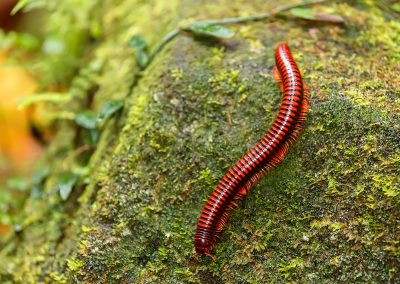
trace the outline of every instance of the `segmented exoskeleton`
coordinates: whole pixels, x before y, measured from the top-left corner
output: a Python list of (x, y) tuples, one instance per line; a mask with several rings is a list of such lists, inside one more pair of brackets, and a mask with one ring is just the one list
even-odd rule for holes
[(299, 70), (291, 54), (289, 47), (284, 42), (276, 48), (274, 75), (275, 79), (280, 83), (283, 99), (277, 116), (273, 124), (265, 136), (241, 159), (230, 169), (218, 184), (206, 203), (199, 219), (194, 241), (196, 252), (195, 257), (197, 258), (199, 254), (204, 254), (212, 258), (214, 257), (210, 253), (219, 234), (225, 226), (229, 216), (226, 211), (232, 210), (238, 204), (234, 201), (244, 199), (249, 192), (252, 186), (256, 184), (265, 173), (274, 168), (280, 163), (287, 154), (290, 147), (297, 139), (303, 127), (303, 124), (307, 114), (309, 93), (303, 81)]

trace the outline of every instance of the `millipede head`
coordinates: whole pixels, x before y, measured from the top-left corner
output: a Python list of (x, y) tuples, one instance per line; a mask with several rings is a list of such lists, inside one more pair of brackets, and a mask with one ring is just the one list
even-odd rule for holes
[(199, 255), (204, 254), (212, 258), (214, 257), (209, 253), (213, 248), (212, 241), (202, 238), (196, 238), (195, 241), (195, 247), (196, 253), (194, 257), (195, 257), (197, 260)]

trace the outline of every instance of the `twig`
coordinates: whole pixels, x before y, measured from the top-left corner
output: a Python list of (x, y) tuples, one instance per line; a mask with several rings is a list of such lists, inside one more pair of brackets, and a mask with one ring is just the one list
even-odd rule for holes
[(162, 51), (165, 46), (175, 38), (183, 31), (189, 28), (190, 26), (200, 24), (220, 25), (231, 24), (235, 24), (254, 21), (260, 21), (274, 16), (278, 14), (294, 8), (302, 7), (322, 3), (327, 1), (325, 0), (313, 0), (297, 3), (289, 4), (278, 7), (271, 10), (270, 12), (262, 13), (250, 16), (237, 17), (217, 19), (212, 19), (208, 20), (200, 21), (187, 25), (181, 27), (172, 31), (166, 35), (158, 46), (154, 50), (149, 57), (149, 59), (145, 68), (152, 62), (156, 55)]
[(149, 57), (146, 67), (151, 63), (156, 55), (161, 52), (162, 49), (171, 41), (176, 37), (178, 36), (181, 31), (181, 29), (175, 29), (166, 35), (161, 42), (155, 49)]
[(228, 24), (234, 24), (253, 21), (258, 21), (266, 19), (274, 16), (285, 11), (295, 8), (326, 2), (326, 0), (314, 0), (312, 1), (307, 1), (303, 2), (284, 5), (273, 9), (269, 12), (248, 16), (238, 17), (227, 18), (207, 20), (198, 22), (195, 23), (197, 24), (217, 24), (221, 25)]

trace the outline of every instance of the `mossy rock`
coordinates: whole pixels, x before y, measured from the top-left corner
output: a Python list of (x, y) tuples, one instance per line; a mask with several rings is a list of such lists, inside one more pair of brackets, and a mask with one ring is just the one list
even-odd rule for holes
[[(95, 81), (98, 86), (91, 108), (96, 109), (107, 99), (125, 99), (125, 111), (105, 124), (97, 147), (88, 163), (89, 172), (87, 184), (76, 189), (66, 202), (62, 201), (55, 190), (57, 175), (77, 163), (59, 165), (73, 154), (76, 148), (70, 146), (78, 134), (75, 125), (63, 124), (43, 163), (52, 169), (41, 198), (28, 201), (24, 210), (28, 225), (3, 249), (0, 279), (22, 283), (51, 282), (117, 283), (236, 283), (297, 282), (312, 283), (395, 282), (400, 276), (399, 218), (400, 202), (400, 112), (398, 75), (400, 58), (398, 54), (400, 26), (396, 16), (372, 3), (330, 4), (314, 7), (342, 15), (347, 22), (343, 25), (304, 21), (289, 17), (278, 17), (271, 20), (229, 26), (236, 32), (233, 38), (221, 41), (204, 41), (182, 34), (170, 43), (136, 79), (132, 74), (138, 72), (132, 50), (126, 47), (132, 32), (140, 32), (148, 39), (151, 48), (181, 21), (251, 14), (269, 10), (273, 4), (265, 1), (162, 1), (120, 1), (117, 6), (113, 1), (104, 1), (103, 17), (104, 33), (91, 60), (103, 60), (105, 65)], [(264, 135), (273, 121), (280, 104), (280, 90), (272, 75), (275, 45), (283, 41), (289, 44), (311, 92), (310, 109), (304, 133), (281, 165), (275, 170), (267, 174), (235, 211), (215, 250), (216, 261), (206, 258), (194, 259), (193, 237), (198, 218), (205, 201), (225, 172)], [(143, 17), (152, 10), (151, 18)]]

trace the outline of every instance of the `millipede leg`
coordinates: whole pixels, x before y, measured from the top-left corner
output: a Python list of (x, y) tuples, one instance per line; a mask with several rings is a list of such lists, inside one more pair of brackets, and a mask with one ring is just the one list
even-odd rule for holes
[(279, 83), (281, 92), (285, 91), (284, 90), (283, 81), (280, 73), (277, 67), (278, 66), (274, 66), (273, 72), (273, 76), (275, 80), (275, 81)]
[(214, 261), (215, 261), (215, 257), (209, 253), (207, 252), (204, 254), (209, 257)]

